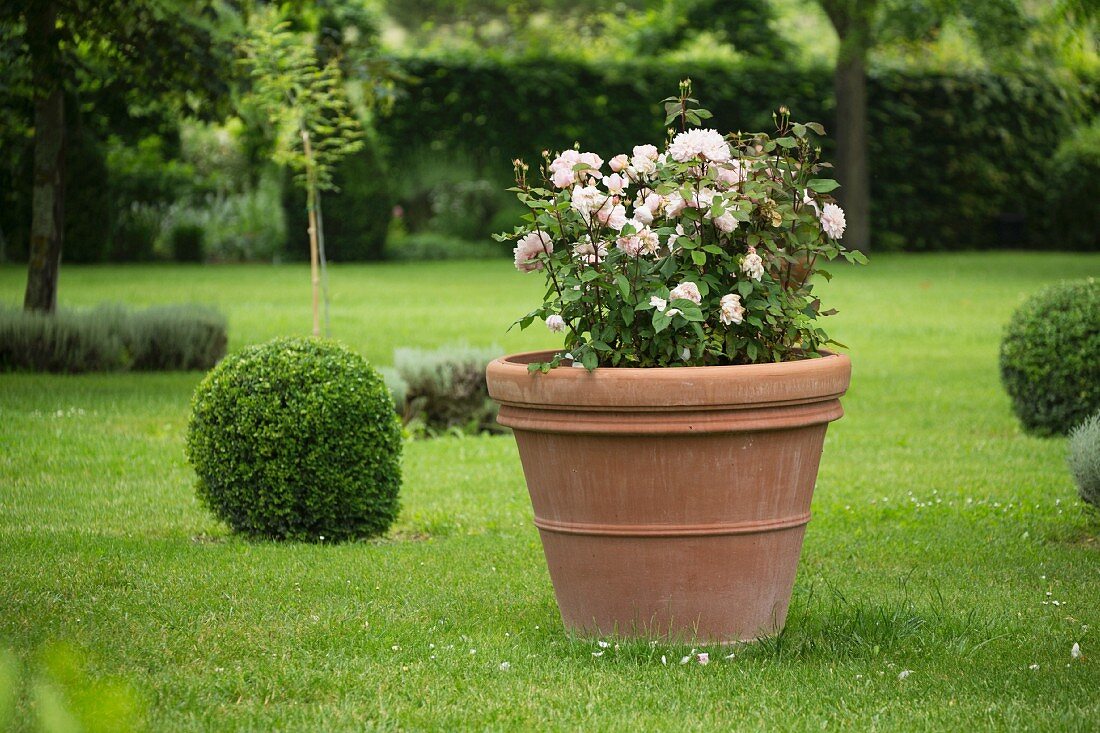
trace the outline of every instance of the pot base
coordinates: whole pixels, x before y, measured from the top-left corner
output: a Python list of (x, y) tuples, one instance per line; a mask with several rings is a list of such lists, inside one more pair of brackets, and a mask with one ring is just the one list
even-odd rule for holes
[[(805, 526), (752, 534), (652, 537), (641, 543), (637, 537), (579, 536), (564, 537), (558, 532), (539, 530), (565, 627), (582, 636), (616, 636), (657, 638), (690, 643), (737, 643), (775, 634), (784, 626)], [(701, 564), (699, 558), (711, 559)]]

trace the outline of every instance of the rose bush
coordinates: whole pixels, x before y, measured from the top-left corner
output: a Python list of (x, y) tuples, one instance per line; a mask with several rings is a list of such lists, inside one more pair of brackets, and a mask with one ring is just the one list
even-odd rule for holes
[(522, 272), (543, 271), (548, 285), (543, 305), (516, 321), (523, 329), (540, 319), (552, 332), (565, 332), (565, 349), (548, 362), (530, 366), (543, 372), (569, 361), (591, 369), (601, 366), (698, 366), (770, 362), (812, 357), (833, 340), (817, 325), (817, 317), (831, 315), (812, 294), (812, 275), (831, 277), (819, 264), (841, 257), (852, 262), (865, 262), (863, 255), (839, 244), (845, 228), (844, 213), (828, 194), (838, 185), (821, 174), (825, 168), (815, 136), (825, 135), (821, 124), (792, 122), (785, 108), (775, 113), (776, 134), (725, 134), (699, 126), (712, 115), (691, 97), (690, 81), (684, 81), (678, 96), (665, 99), (666, 125), (679, 122), (679, 133), (670, 130), (664, 151), (647, 144), (611, 158), (606, 167), (597, 153), (568, 150), (555, 157), (545, 153), (540, 186), (528, 181), (529, 166), (517, 159), (515, 193), (528, 211), (523, 225), (497, 239), (515, 241), (515, 266)]

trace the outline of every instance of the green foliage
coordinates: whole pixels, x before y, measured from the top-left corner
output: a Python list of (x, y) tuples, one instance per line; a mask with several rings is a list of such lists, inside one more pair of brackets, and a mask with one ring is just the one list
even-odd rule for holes
[(490, 361), (500, 355), (498, 347), (476, 348), (459, 345), (430, 350), (402, 348), (395, 350), (392, 374), (389, 382), (394, 395), (403, 397), (399, 409), (405, 422), (434, 433), (457, 429), (467, 433), (500, 432), (500, 427), (496, 423), (497, 405), (489, 397), (484, 373)]
[(333, 342), (282, 338), (232, 354), (206, 376), (195, 391), (187, 438), (187, 455), (198, 476), (197, 491), (201, 501), (234, 530), (255, 537), (312, 542), (357, 539), (383, 534), (396, 518), (399, 507), (401, 437), (390, 394), (378, 373), (360, 356)]
[[(105, 261), (109, 257), (113, 218), (115, 211), (107, 149), (95, 138), (92, 130), (83, 125), (79, 113), (69, 115), (66, 145), (66, 162), (63, 174), (66, 197), (64, 215), (64, 262), (92, 263)], [(28, 175), (26, 179), (18, 181), (29, 201), (32, 176)], [(30, 226), (29, 211), (20, 228)]]
[[(664, 0), (640, 22), (635, 24), (631, 38), (633, 49), (636, 54), (649, 55), (681, 48), (693, 43), (729, 43), (738, 54), (761, 59), (782, 60), (788, 53), (787, 45), (775, 29), (776, 13), (769, 0)], [(699, 38), (705, 32), (709, 37)]]
[(507, 248), (491, 242), (479, 241), (473, 242), (444, 234), (424, 232), (389, 238), (385, 255), (389, 259), (413, 261), (499, 258), (507, 254)]
[(275, 20), (271, 17), (258, 16), (259, 23), (240, 47), (253, 84), (245, 104), (254, 105), (265, 114), (275, 145), (272, 160), (295, 171), (297, 181), (309, 191), (328, 190), (335, 186), (333, 178), (335, 166), (341, 159), (362, 148), (362, 128), (348, 100), (338, 58), (332, 58), (322, 65), (309, 39), (292, 30), (288, 22)]
[(402, 173), (400, 179), (394, 181), (402, 214), (401, 224), (406, 231), (415, 234), (430, 232), (469, 241), (488, 240), (493, 233), (509, 226), (523, 213), (523, 209), (504, 189), (510, 182), (510, 177), (493, 177), (486, 172), (484, 162), (460, 148), (442, 154), (437, 150), (421, 147), (401, 159), (399, 169)]
[(1081, 499), (1100, 509), (1100, 412), (1097, 412), (1075, 427), (1069, 434), (1068, 447), (1068, 463)]
[(1005, 330), (1000, 353), (1000, 370), (1003, 383), (1013, 403), (1013, 409), (1026, 430), (1042, 436), (1062, 435), (1100, 408), (1100, 281), (1091, 278), (1050, 286), (1031, 297), (1016, 311)]
[[(665, 133), (653, 104), (687, 74), (714, 114), (713, 127), (732, 130), (762, 129), (771, 122), (767, 112), (785, 104), (801, 119), (819, 119), (832, 128), (831, 74), (828, 69), (694, 63), (671, 65), (648, 62), (586, 64), (568, 60), (503, 61), (415, 58), (402, 61), (404, 71), (417, 81), (407, 84), (381, 131), (391, 152), (391, 169), (398, 170), (419, 155), (443, 158), (459, 150), (485, 164), (476, 177), (494, 181), (509, 176), (511, 159), (540, 160), (542, 149), (566, 150), (579, 140), (606, 159), (640, 140), (661, 141)], [(1007, 243), (1059, 246), (1042, 240), (1034, 203), (1044, 199), (1050, 142), (1070, 132), (1086, 106), (1098, 103), (1086, 88), (1039, 74), (1001, 75), (985, 72), (930, 74), (883, 69), (872, 73), (868, 90), (873, 228), (878, 249), (930, 250), (995, 247)], [(1027, 223), (1016, 221), (1020, 211), (1031, 214)]]
[[(279, 182), (273, 175), (262, 175), (256, 185), (234, 193), (211, 194), (198, 203), (183, 203), (170, 207), (165, 217), (167, 231), (177, 226), (199, 226), (203, 232), (205, 260), (216, 262), (271, 262), (278, 259), (287, 240), (288, 228), (281, 204), (281, 192)], [(161, 247), (171, 253), (170, 242)]]
[(76, 372), (132, 370), (152, 371), (208, 369), (224, 356), (227, 342), (225, 317), (210, 309), (197, 306), (161, 306), (132, 312), (119, 306), (101, 306), (94, 309), (82, 311), (60, 311), (52, 315), (7, 308), (0, 309), (0, 371), (19, 371)]
[(1044, 229), (1049, 237), (1060, 246), (1068, 249), (1100, 251), (1100, 148), (1100, 117), (1090, 125), (1084, 126), (1058, 146), (1046, 173), (1045, 189), (1046, 195), (1043, 217)]
[[(382, 259), (394, 201), (393, 184), (384, 166), (384, 162), (376, 147), (372, 145), (349, 155), (334, 172), (335, 189), (326, 193), (321, 200), (324, 224), (326, 258), (331, 261), (344, 262), (377, 260)], [(309, 251), (307, 237), (307, 195), (297, 187), (287, 185), (282, 193), (282, 205), (287, 223), (286, 256), (292, 260), (308, 259)]]
[(204, 231), (202, 227), (193, 223), (180, 223), (172, 228), (168, 236), (173, 260), (179, 262), (202, 262), (204, 258)]
[(163, 205), (133, 201), (116, 212), (110, 243), (110, 260), (118, 262), (132, 262), (149, 261), (154, 259), (155, 245), (162, 232), (162, 224), (165, 217), (165, 209)]
[[(145, 709), (134, 687), (126, 681), (92, 674), (86, 657), (68, 644), (51, 643), (41, 650), (31, 667), (32, 673), (25, 682), (34, 715), (35, 729), (41, 733), (130, 733), (144, 729)], [(21, 683), (21, 666), (17, 657), (9, 651), (0, 649), (0, 730), (14, 730), (16, 704)]]

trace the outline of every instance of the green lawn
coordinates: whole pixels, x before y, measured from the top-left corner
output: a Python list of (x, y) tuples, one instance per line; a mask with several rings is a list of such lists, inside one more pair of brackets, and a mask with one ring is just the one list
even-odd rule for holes
[[(1019, 303), (1049, 281), (1100, 273), (1100, 255), (968, 254), (953, 256), (879, 256), (866, 268), (843, 270), (825, 293), (840, 311), (829, 332), (849, 346), (855, 370), (843, 420), (831, 426), (787, 630), (781, 638), (729, 651), (712, 648), (710, 665), (678, 664), (688, 649), (631, 642), (595, 658), (596, 643), (568, 638), (560, 626), (512, 437), (448, 438), (407, 444), (402, 516), (386, 540), (340, 546), (276, 545), (234, 539), (197, 504), (182, 450), (190, 395), (200, 374), (53, 376), (0, 374), (0, 647), (12, 648), (26, 665), (53, 639), (79, 648), (93, 676), (128, 679), (147, 708), (149, 730), (363, 730), (384, 729), (731, 730), (1096, 730), (1100, 714), (1100, 524), (1080, 506), (1064, 465), (1065, 440), (1039, 440), (1021, 434), (997, 379), (997, 348), (1001, 327)], [(541, 286), (501, 261), (332, 267), (333, 334), (379, 364), (389, 364), (394, 347), (464, 342), (512, 351), (554, 344), (546, 330), (504, 333), (510, 320), (532, 308)], [(310, 326), (308, 273), (302, 266), (63, 268), (61, 304), (213, 302), (229, 315), (232, 349), (280, 334), (306, 334)], [(24, 272), (0, 267), (0, 304), (20, 302)], [(31, 703), (23, 690), (16, 729), (31, 729)], [(1075, 641), (1085, 657), (1070, 660)]]

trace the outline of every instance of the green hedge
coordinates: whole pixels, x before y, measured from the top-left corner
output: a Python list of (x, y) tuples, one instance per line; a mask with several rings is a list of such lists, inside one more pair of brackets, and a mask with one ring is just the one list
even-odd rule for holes
[[(803, 70), (748, 65), (733, 69), (720, 66), (640, 63), (592, 66), (563, 60), (513, 62), (414, 58), (401, 61), (410, 78), (391, 115), (379, 124), (391, 156), (391, 170), (401, 170), (403, 160), (428, 148), (443, 157), (461, 151), (478, 165), (477, 175), (508, 181), (513, 157), (522, 157), (536, 167), (543, 149), (563, 149), (578, 141), (607, 158), (642, 142), (663, 143), (659, 100), (675, 92), (679, 78), (692, 77), (697, 97), (715, 114), (714, 126), (723, 130), (769, 130), (771, 110), (786, 103), (798, 119), (817, 120), (831, 127), (834, 114), (831, 73), (826, 69)], [(878, 70), (869, 79), (870, 158), (872, 173), (873, 220), (877, 248), (922, 250), (1047, 244), (1031, 236), (1040, 217), (1044, 177), (1053, 142), (1068, 134), (1096, 97), (1043, 76), (1003, 76), (987, 73), (939, 75)]]

